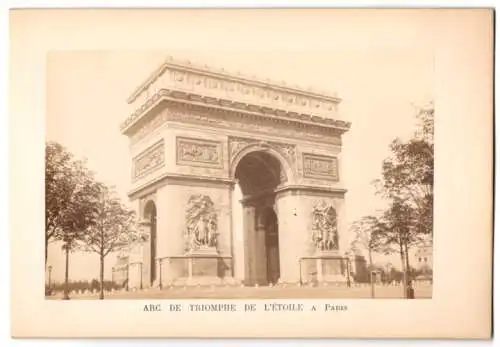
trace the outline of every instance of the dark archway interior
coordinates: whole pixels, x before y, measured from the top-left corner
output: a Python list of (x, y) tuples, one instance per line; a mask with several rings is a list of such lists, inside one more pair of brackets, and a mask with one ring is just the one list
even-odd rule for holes
[(268, 207), (262, 212), (263, 216), (263, 219), (266, 236), (265, 241), (266, 254), (266, 258), (267, 280), (269, 284), (276, 284), (280, 278), (279, 247), (278, 220), (276, 214), (272, 208)]
[(256, 194), (273, 191), (280, 183), (281, 162), (273, 156), (264, 152), (253, 152), (246, 155), (239, 163), (236, 169), (235, 176), (238, 179), (240, 187), (244, 196), (255, 196)]
[(265, 239), (256, 244), (249, 254), (248, 262), (258, 262), (262, 265), (256, 266), (264, 272), (256, 274), (256, 278), (250, 280), (248, 284), (252, 285), (256, 280), (261, 284), (273, 284), (277, 283), (280, 277), (280, 266), (278, 228), (278, 218), (273, 208), (275, 196), (275, 189), (282, 181), (283, 177), (281, 164), (279, 160), (271, 154), (264, 152), (252, 152), (243, 157), (236, 169), (235, 176), (238, 180), (241, 191), (243, 195), (243, 206), (253, 206), (255, 223), (249, 222), (244, 227), (245, 233), (252, 233), (251, 238), (255, 239), (258, 232), (265, 231)]
[(157, 211), (155, 203), (150, 201), (146, 204), (144, 214), (150, 223), (150, 281), (152, 286), (156, 278), (156, 271), (157, 237)]

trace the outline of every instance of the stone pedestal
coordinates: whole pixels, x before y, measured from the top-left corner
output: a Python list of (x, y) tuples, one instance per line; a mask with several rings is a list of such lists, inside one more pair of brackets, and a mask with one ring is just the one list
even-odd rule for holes
[(222, 285), (234, 282), (235, 281), (228, 281), (231, 277), (226, 275), (231, 272), (230, 262), (232, 260), (221, 256), (214, 247), (201, 247), (201, 248), (188, 252), (185, 256), (177, 257), (177, 260), (182, 259), (185, 263), (185, 271), (184, 276), (181, 276), (174, 279), (170, 285), (177, 286), (197, 286)]
[(219, 256), (215, 248), (211, 247), (204, 247), (197, 250), (191, 252), (187, 254), (188, 262), (188, 278), (207, 277), (218, 277), (218, 270)]
[(343, 283), (348, 281), (349, 274), (347, 272), (346, 259), (334, 251), (329, 251), (327, 252), (318, 252), (315, 256), (317, 280), (320, 283)]

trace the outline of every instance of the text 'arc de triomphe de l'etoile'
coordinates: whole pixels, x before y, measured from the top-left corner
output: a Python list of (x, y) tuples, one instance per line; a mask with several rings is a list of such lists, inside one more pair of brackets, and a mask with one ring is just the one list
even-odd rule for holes
[(339, 98), (268, 81), (245, 77), (168, 58), (127, 100), (134, 111), (121, 126), (121, 132), (129, 138), (132, 163), (132, 185), (129, 195), (138, 213), (141, 227), (148, 236), (140, 247), (139, 267), (130, 269), (130, 277), (141, 278), (142, 287), (160, 287), (176, 285), (222, 284), (267, 285), (316, 281), (346, 281), (349, 273), (344, 256), (346, 250), (344, 198), (346, 191), (339, 170), (341, 159), (342, 135), (350, 129), (350, 123), (338, 119)]

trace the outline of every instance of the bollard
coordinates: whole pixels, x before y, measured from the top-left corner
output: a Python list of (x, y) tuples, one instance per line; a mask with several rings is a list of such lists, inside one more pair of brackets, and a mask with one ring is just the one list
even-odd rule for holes
[(412, 299), (416, 298), (414, 296), (414, 289), (413, 289), (411, 281), (410, 280), (407, 287), (406, 298), (408, 299)]

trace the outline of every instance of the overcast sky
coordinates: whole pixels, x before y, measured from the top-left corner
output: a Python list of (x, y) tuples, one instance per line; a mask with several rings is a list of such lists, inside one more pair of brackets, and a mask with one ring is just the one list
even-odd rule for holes
[[(380, 176), (382, 160), (388, 155), (388, 145), (396, 137), (406, 138), (413, 133), (415, 125), (413, 104), (425, 104), (433, 98), (433, 55), (429, 51), (406, 48), (398, 49), (387, 47), (378, 49), (373, 47), (364, 49), (344, 49), (340, 50), (321, 48), (310, 50), (301, 49), (251, 50), (208, 49), (192, 50), (173, 48), (163, 51), (72, 51), (51, 53), (48, 58), (47, 139), (60, 142), (78, 157), (88, 159), (88, 165), (104, 183), (114, 185), (125, 201), (130, 185), (131, 159), (129, 155), (127, 138), (120, 133), (119, 125), (131, 112), (125, 100), (143, 80), (169, 55), (177, 59), (188, 59), (193, 62), (271, 79), (338, 94), (343, 99), (339, 108), (341, 119), (352, 122), (352, 129), (345, 135), (341, 172), (348, 190), (346, 197), (346, 216), (348, 223), (373, 212), (382, 205), (374, 195), (374, 187), (369, 183)], [(99, 263), (96, 258), (76, 254), (71, 256), (71, 279), (97, 279)], [(52, 245), (49, 251), (49, 262), (53, 267), (53, 279), (63, 279), (64, 259), (58, 246)], [(109, 258), (105, 275), (110, 280), (110, 269), (115, 259)], [(397, 257), (388, 260), (399, 266)]]

